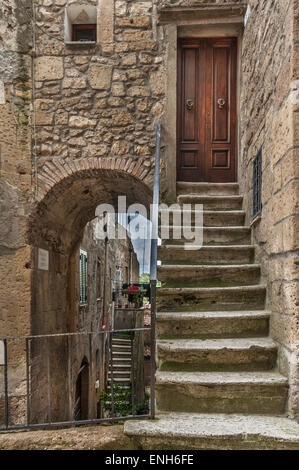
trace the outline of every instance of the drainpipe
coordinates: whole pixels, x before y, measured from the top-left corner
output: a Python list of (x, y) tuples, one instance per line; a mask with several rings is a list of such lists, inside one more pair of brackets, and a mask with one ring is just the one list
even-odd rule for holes
[(108, 312), (107, 305), (107, 290), (108, 284), (110, 280), (109, 281), (108, 251), (109, 242), (107, 236), (105, 239), (105, 247), (104, 268), (104, 272), (103, 293), (103, 315), (102, 326), (102, 330), (105, 330), (106, 326), (107, 316), (107, 310)]
[(132, 258), (132, 252), (133, 250), (131, 246), (129, 249), (130, 256), (129, 265), (129, 283), (132, 284), (133, 271), (132, 262), (133, 261)]

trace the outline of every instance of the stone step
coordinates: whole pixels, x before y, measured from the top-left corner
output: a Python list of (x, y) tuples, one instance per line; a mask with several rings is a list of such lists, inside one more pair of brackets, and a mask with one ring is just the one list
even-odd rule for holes
[(255, 264), (248, 264), (244, 265), (231, 265), (221, 266), (212, 265), (208, 266), (176, 265), (163, 265), (158, 268), (158, 278), (162, 283), (163, 287), (210, 287), (235, 285), (250, 285), (257, 284), (260, 279), (260, 266)]
[(220, 195), (221, 196), (193, 195), (187, 195), (179, 195), (177, 199), (180, 205), (187, 204), (195, 205), (196, 204), (202, 204), (204, 211), (214, 210), (218, 211), (227, 210), (231, 211), (234, 210), (242, 210), (243, 196), (237, 195), (226, 196)]
[(250, 337), (267, 336), (269, 329), (269, 322), (270, 312), (262, 311), (245, 311), (223, 312), (214, 312), (173, 312), (157, 313), (156, 322), (156, 333), (158, 337), (169, 338), (177, 337), (184, 338), (215, 338)]
[[(124, 363), (126, 364), (120, 363), (116, 363), (114, 360), (113, 362), (113, 366), (114, 370), (125, 371), (131, 371), (131, 364), (130, 362)], [(110, 365), (109, 363), (109, 367), (110, 369)]]
[(235, 339), (208, 339), (204, 340), (194, 339), (181, 339), (163, 340), (159, 339), (157, 342), (157, 353), (160, 370), (174, 371), (187, 371), (191, 372), (200, 371), (237, 371), (262, 370), (273, 369), (275, 365), (277, 356), (277, 348), (274, 342), (269, 338), (239, 338)]
[(189, 195), (193, 194), (208, 195), (239, 195), (239, 183), (203, 183), (181, 182), (177, 182), (177, 195)]
[[(116, 382), (118, 379), (119, 378), (128, 379), (130, 382), (131, 374), (130, 376), (130, 371), (122, 371), (115, 369), (114, 368), (113, 374), (113, 378)], [(111, 378), (111, 369), (109, 369), (108, 376), (109, 381)]]
[(114, 352), (119, 351), (123, 352), (130, 351), (131, 351), (131, 345), (126, 346), (128, 345), (113, 344), (112, 348)]
[(116, 366), (120, 366), (129, 367), (131, 364), (131, 356), (127, 356), (123, 357), (124, 356), (118, 357), (113, 356), (113, 364)]
[[(203, 245), (251, 245), (251, 227), (203, 227)], [(159, 235), (162, 239), (162, 243), (165, 245), (170, 244), (181, 245), (179, 244), (191, 243), (185, 236), (183, 228), (182, 226), (179, 232), (177, 227), (168, 226), (162, 226), (159, 230)], [(190, 232), (193, 233), (194, 228), (190, 227), (187, 227), (187, 236)]]
[[(130, 378), (128, 377), (113, 377), (113, 381), (118, 383), (122, 385), (127, 385), (128, 387), (131, 382)], [(109, 383), (111, 382), (111, 378), (109, 376), (109, 380), (108, 378)]]
[(112, 344), (115, 345), (119, 345), (130, 346), (131, 342), (131, 341), (132, 340), (128, 339), (112, 338)]
[(248, 264), (254, 262), (255, 247), (250, 245), (211, 246), (204, 246), (196, 250), (185, 250), (183, 245), (161, 245), (158, 250), (158, 259), (162, 261), (162, 264), (190, 264), (194, 265), (199, 264), (211, 264), (215, 265), (224, 264)]
[(156, 372), (156, 391), (157, 411), (164, 412), (170, 411), (202, 413), (236, 413), (259, 414), (284, 414), (288, 391), (288, 380), (277, 372), (227, 372), (223, 373), (215, 372)]
[(125, 359), (131, 358), (131, 351), (113, 351), (112, 355), (113, 357), (113, 361), (114, 359), (127, 358)]
[[(239, 210), (224, 210), (220, 211), (212, 210), (204, 210), (202, 214), (202, 220), (203, 226), (211, 227), (230, 226), (243, 226), (245, 221), (245, 211)], [(161, 209), (160, 214), (160, 221), (161, 225), (178, 225), (183, 224), (183, 220), (184, 220), (193, 226), (196, 220), (197, 225), (201, 222), (200, 211), (192, 209), (190, 212), (190, 219), (184, 218), (183, 215), (183, 211), (179, 210), (175, 210), (168, 213), (168, 210)]]
[(159, 288), (157, 292), (157, 311), (161, 312), (174, 311), (206, 311), (221, 310), (225, 311), (230, 310), (258, 310), (263, 309), (265, 305), (266, 287), (261, 285), (254, 285), (252, 286), (230, 287), (196, 288), (197, 287), (188, 288)]
[(156, 421), (144, 420), (128, 420), (125, 424), (124, 430), (125, 434), (133, 439), (134, 449), (153, 450), (240, 450), (299, 450), (299, 426), (295, 421), (282, 417), (266, 416), (262, 415), (210, 414), (179, 413), (158, 414)]
[[(131, 384), (124, 383), (121, 381), (117, 381), (117, 383), (119, 383), (122, 387), (123, 389), (130, 390), (131, 388)], [(107, 390), (111, 391), (109, 390), (111, 390), (111, 386), (109, 382), (108, 382), (107, 386)], [(116, 396), (118, 395), (117, 393)]]

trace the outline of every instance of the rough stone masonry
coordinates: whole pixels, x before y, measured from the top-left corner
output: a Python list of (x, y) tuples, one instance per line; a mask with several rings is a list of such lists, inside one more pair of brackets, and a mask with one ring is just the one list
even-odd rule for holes
[[(132, 200), (148, 204), (150, 200), (155, 143), (155, 125), (160, 119), (163, 125), (162, 146), (162, 200), (175, 200), (176, 76), (176, 41), (180, 34), (206, 34), (217, 31), (238, 36), (239, 50), (239, 95), (238, 114), (239, 134), (238, 179), (245, 201), (247, 222), (251, 224), (252, 178), (252, 161), (259, 148), (263, 147), (263, 212), (253, 223), (254, 241), (258, 247), (258, 261), (262, 263), (262, 274), (268, 288), (267, 306), (272, 312), (270, 333), (279, 346), (279, 369), (289, 377), (290, 388), (288, 414), (293, 417), (299, 415), (298, 314), (298, 107), (298, 0), (203, 1), (199, 0), (150, 0), (146, 1), (126, 0), (38, 0), (32, 1), (2, 0), (0, 14), (0, 111), (0, 279), (2, 291), (0, 298), (0, 331), (2, 336), (38, 333), (34, 328), (36, 318), (43, 315), (44, 303), (38, 303), (35, 294), (41, 281), (37, 268), (37, 247), (50, 250), (50, 263), (67, 263), (80, 231), (94, 215), (94, 208), (100, 202), (114, 201), (117, 193), (127, 194)], [(65, 39), (65, 9), (86, 4), (96, 7), (97, 43), (73, 44)], [(24, 360), (23, 350), (17, 349), (14, 358), (16, 366)], [(244, 14), (249, 4), (247, 23), (244, 27)], [(66, 288), (62, 295), (68, 300)]]

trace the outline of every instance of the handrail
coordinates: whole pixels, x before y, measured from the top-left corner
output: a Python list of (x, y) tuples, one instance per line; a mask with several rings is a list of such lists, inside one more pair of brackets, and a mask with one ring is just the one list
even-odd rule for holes
[(155, 360), (156, 338), (155, 328), (156, 316), (156, 295), (157, 273), (157, 261), (158, 239), (158, 228), (159, 206), (160, 180), (160, 150), (161, 128), (161, 124), (158, 124), (156, 130), (156, 149), (155, 166), (154, 179), (153, 196), (152, 215), (151, 220), (152, 224), (151, 241), (150, 272), (151, 302), (151, 370), (150, 393), (150, 415), (151, 419), (155, 419), (155, 379), (156, 365)]
[(152, 221), (151, 247), (150, 268), (150, 280), (157, 280), (157, 256), (158, 234), (159, 196), (160, 188), (160, 148), (161, 128), (161, 124), (158, 124), (156, 131), (156, 151), (155, 164), (154, 183), (153, 194), (152, 217)]

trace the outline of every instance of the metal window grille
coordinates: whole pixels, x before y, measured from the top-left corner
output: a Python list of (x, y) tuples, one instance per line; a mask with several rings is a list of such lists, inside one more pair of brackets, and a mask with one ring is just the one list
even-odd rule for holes
[(262, 149), (260, 149), (253, 162), (253, 210), (252, 217), (254, 218), (261, 213), (262, 209)]
[(80, 250), (80, 305), (82, 305), (86, 304), (87, 300), (87, 254), (84, 250)]

